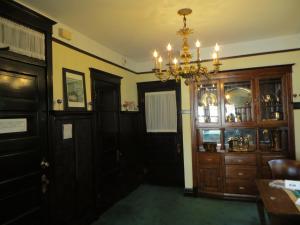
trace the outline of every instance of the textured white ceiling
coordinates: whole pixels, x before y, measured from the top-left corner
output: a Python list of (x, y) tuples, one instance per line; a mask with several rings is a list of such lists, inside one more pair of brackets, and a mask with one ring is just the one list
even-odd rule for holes
[(203, 47), (210, 46), (217, 42), (223, 45), (226, 44), (267, 38), (292, 34), (300, 33), (300, 0), (180, 0), (20, 0), (20, 1), (41, 11), (82, 33), (90, 38), (111, 49), (138, 62), (148, 60), (151, 56), (151, 51), (155, 48), (163, 49), (168, 42), (174, 43), (176, 48), (180, 48), (180, 40), (176, 33), (177, 30), (182, 27), (182, 18), (177, 15), (177, 10), (181, 8), (188, 7), (192, 8), (193, 12), (187, 19), (188, 26), (194, 29), (194, 33), (191, 37), (191, 45), (194, 40), (199, 39)]

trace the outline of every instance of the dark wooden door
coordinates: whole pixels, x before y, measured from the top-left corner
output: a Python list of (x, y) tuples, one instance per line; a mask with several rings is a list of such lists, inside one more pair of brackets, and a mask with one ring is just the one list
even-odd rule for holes
[[(0, 224), (25, 224), (38, 225), (43, 224), (43, 209), (46, 198), (46, 193), (42, 195), (41, 188), (41, 179), (43, 173), (44, 175), (44, 191), (47, 192), (47, 183), (46, 170), (42, 171), (40, 163), (47, 151), (47, 110), (46, 79), (45, 70), (41, 67), (15, 62), (0, 57)], [(44, 164), (45, 168), (49, 165)]]
[[(143, 155), (145, 167), (146, 178), (148, 182), (155, 184), (178, 186), (184, 186), (184, 180), (183, 157), (182, 144), (181, 99), (181, 93), (180, 85), (174, 81), (162, 82), (158, 81), (153, 82), (138, 83), (138, 94), (140, 110), (144, 118), (143, 133), (144, 131), (144, 150)], [(155, 133), (146, 133), (145, 112), (145, 93), (150, 92), (171, 91), (176, 90), (177, 116), (177, 132)]]
[(91, 72), (93, 91), (93, 101), (96, 124), (96, 146), (95, 150), (96, 162), (95, 161), (96, 169), (97, 208), (101, 209), (105, 209), (116, 201), (120, 195), (119, 185), (120, 165), (120, 157), (121, 155), (119, 145), (119, 123), (120, 101), (120, 77), (114, 76), (101, 71), (92, 69)]

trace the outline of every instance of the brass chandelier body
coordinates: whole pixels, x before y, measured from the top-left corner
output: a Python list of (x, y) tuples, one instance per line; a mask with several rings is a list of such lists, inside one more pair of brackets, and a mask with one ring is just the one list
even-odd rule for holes
[(183, 42), (179, 58), (180, 58), (181, 62), (178, 62), (177, 58), (173, 58), (172, 48), (169, 43), (167, 47), (168, 55), (168, 67), (167, 71), (162, 71), (162, 62), (163, 60), (161, 56), (160, 57), (155, 49), (153, 55), (155, 59), (155, 66), (154, 71), (157, 78), (163, 82), (173, 78), (177, 81), (179, 81), (183, 78), (186, 85), (190, 85), (191, 83), (195, 83), (200, 87), (202, 78), (209, 79), (211, 73), (217, 73), (219, 70), (221, 64), (219, 58), (219, 47), (217, 43), (215, 47), (215, 52), (212, 54), (214, 70), (209, 72), (207, 67), (201, 65), (200, 54), (200, 42), (196, 41), (197, 55), (196, 61), (192, 62), (192, 55), (190, 51), (190, 47), (188, 41), (189, 35), (193, 33), (193, 30), (187, 27), (186, 22), (186, 16), (192, 13), (192, 10), (188, 8), (178, 10), (178, 14), (183, 17), (183, 27), (176, 33), (182, 37)]

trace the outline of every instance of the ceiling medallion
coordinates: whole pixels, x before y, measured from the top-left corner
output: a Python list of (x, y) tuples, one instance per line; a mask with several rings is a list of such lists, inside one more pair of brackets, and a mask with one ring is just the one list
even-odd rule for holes
[(219, 52), (220, 48), (218, 44), (215, 44), (213, 56), (212, 54), (214, 70), (209, 72), (207, 67), (201, 65), (200, 54), (200, 42), (197, 40), (195, 44), (197, 52), (197, 56), (196, 60), (192, 63), (192, 56), (188, 42), (189, 35), (193, 33), (193, 30), (187, 27), (186, 22), (186, 17), (193, 12), (190, 8), (179, 9), (178, 14), (183, 17), (183, 27), (176, 33), (181, 36), (183, 40), (183, 42), (179, 57), (180, 61), (175, 57), (173, 57), (172, 47), (170, 43), (167, 45), (168, 59), (168, 64), (166, 64), (168, 67), (166, 71), (163, 71), (162, 66), (163, 59), (156, 50), (153, 53), (155, 61), (155, 65), (154, 70), (156, 77), (160, 80), (164, 82), (170, 79), (170, 78), (174, 78), (178, 83), (183, 77), (185, 85), (189, 85), (192, 83), (196, 83), (199, 87), (201, 84), (201, 80), (210, 78), (210, 74), (214, 73), (218, 73), (221, 64), (219, 58)]

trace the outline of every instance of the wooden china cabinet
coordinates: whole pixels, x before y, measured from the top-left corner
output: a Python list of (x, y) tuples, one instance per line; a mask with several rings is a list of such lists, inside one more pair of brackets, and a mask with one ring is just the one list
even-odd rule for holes
[(267, 163), (270, 159), (285, 158), (295, 158), (294, 141), (293, 109), (292, 104), (292, 65), (276, 66), (226, 71), (213, 75), (209, 81), (204, 81), (200, 87), (190, 87), (193, 106), (192, 114), (193, 152), (193, 180), (199, 194), (214, 195), (226, 198), (254, 198), (256, 193), (255, 178), (270, 178), (270, 173)]

